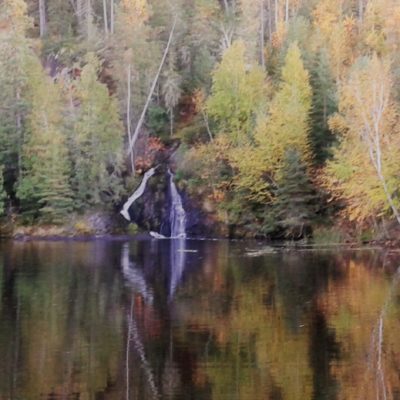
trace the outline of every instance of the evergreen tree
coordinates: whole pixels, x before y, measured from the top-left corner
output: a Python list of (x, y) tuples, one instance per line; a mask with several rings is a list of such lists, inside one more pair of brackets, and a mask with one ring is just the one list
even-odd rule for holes
[(88, 54), (87, 63), (82, 72), (81, 78), (77, 85), (77, 93), (80, 104), (74, 126), (74, 133), (72, 139), (72, 157), (74, 164), (73, 186), (78, 203), (79, 208), (90, 205), (108, 204), (113, 201), (119, 199), (121, 188), (120, 172), (122, 165), (123, 127), (118, 114), (118, 106), (116, 100), (110, 96), (107, 87), (98, 81), (98, 74), (100, 70), (100, 62), (94, 54)]
[(13, 193), (13, 186), (21, 168), (19, 155), (21, 151), (25, 127), (25, 120), (27, 109), (26, 89), (28, 78), (25, 66), (28, 58), (33, 56), (30, 47), (31, 42), (25, 35), (32, 22), (26, 15), (27, 9), (26, 3), (22, 0), (5, 0), (0, 5), (0, 106), (0, 164), (4, 166), (4, 172), (5, 184), (9, 193)]
[(4, 215), (5, 211), (5, 201), (7, 197), (7, 194), (4, 188), (4, 183), (3, 172), (4, 168), (2, 166), (0, 169), (0, 216)]
[(61, 115), (62, 105), (59, 87), (45, 74), (39, 60), (32, 59), (26, 67), (29, 72), (28, 89), (28, 95), (30, 107), (27, 123), (28, 127), (22, 152), (22, 170), (17, 187), (17, 195), (21, 204), (21, 209), (25, 215), (33, 218), (37, 217), (46, 222), (61, 222), (66, 215), (71, 211), (72, 205), (71, 193), (69, 181), (70, 175), (70, 168), (65, 140), (61, 131), (62, 121)]
[(312, 223), (315, 218), (316, 206), (316, 195), (307, 173), (307, 169), (298, 150), (294, 149), (290, 149), (286, 151), (282, 167), (279, 173), (277, 181), (276, 198), (273, 207), (273, 215), (275, 226), (284, 232), (285, 237), (294, 239), (299, 238), (310, 233)]
[(331, 73), (327, 54), (325, 50), (321, 49), (316, 58), (310, 78), (313, 89), (313, 104), (311, 116), (311, 124), (310, 139), (313, 156), (316, 163), (321, 166), (330, 155), (332, 145), (335, 139), (329, 127), (328, 123), (329, 117), (337, 111), (336, 86), (333, 77)]

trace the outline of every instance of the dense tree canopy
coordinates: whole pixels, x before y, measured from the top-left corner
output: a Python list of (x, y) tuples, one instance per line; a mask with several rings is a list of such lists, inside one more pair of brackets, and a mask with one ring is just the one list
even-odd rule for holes
[(325, 192), (318, 198), (336, 200), (312, 210), (329, 210), (326, 215), (342, 210), (342, 216), (358, 223), (395, 217), (400, 222), (398, 207), (399, 118), (400, 46), (400, 5), (395, 0), (278, 0), (274, 1), (162, 0), (70, 0), (4, 0), (0, 6), (0, 158), (2, 172), (2, 208), (29, 216), (36, 221), (61, 221), (72, 209), (82, 213), (91, 207), (110, 208), (122, 203), (125, 190), (132, 188), (131, 172), (143, 173), (143, 165), (151, 166), (151, 138), (163, 141), (161, 148), (169, 150), (180, 140), (180, 152), (170, 162), (180, 171), (180, 183), (199, 206), (212, 211), (214, 219), (242, 234), (256, 235), (271, 231), (277, 222), (276, 204), (285, 204), (290, 199), (278, 200), (291, 184), (288, 172), (298, 164), (312, 193)]

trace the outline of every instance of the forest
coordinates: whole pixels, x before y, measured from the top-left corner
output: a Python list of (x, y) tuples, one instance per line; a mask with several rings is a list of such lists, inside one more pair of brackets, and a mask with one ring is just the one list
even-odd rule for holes
[(349, 235), (368, 241), (400, 225), (400, 2), (394, 0), (2, 0), (0, 7), (0, 209), (3, 219), (17, 225), (62, 225), (72, 216), (100, 210), (118, 214), (124, 202), (138, 185), (146, 171), (161, 164), (173, 169), (178, 188), (192, 204), (203, 212), (216, 235), (236, 237), (299, 238), (312, 235), (333, 240)]

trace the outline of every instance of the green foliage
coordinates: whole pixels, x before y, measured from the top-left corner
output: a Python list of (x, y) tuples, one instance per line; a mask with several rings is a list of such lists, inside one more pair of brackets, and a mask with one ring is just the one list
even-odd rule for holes
[(39, 61), (32, 59), (27, 66), (29, 73), (28, 97), (30, 106), (30, 113), (27, 121), (28, 129), (22, 152), (22, 169), (17, 188), (17, 195), (20, 201), (21, 209), (25, 216), (38, 217), (45, 222), (60, 222), (70, 213), (72, 206), (72, 195), (69, 182), (70, 174), (70, 166), (67, 155), (67, 149), (65, 139), (60, 129), (62, 125), (61, 112), (62, 107), (59, 87), (48, 77), (44, 75)]
[[(45, 19), (39, 11), (39, 2), (32, 0), (3, 0), (0, 4), (0, 163), (3, 167), (4, 186), (11, 205), (20, 206), (25, 215), (48, 220), (60, 220), (72, 206), (82, 211), (95, 205), (108, 207), (119, 203), (124, 184), (129, 188), (128, 158), (123, 150), (129, 141), (126, 132), (132, 132), (137, 124), (167, 43), (172, 21), (177, 21), (171, 45), (145, 117), (146, 135), (162, 137), (165, 147), (150, 148), (140, 131), (134, 156), (138, 169), (145, 169), (169, 154), (172, 133), (186, 146), (173, 158), (184, 178), (182, 183), (216, 212), (218, 219), (235, 230), (256, 232), (274, 225), (272, 206), (288, 150), (295, 150), (319, 185), (323, 185), (344, 208), (349, 219), (367, 221), (372, 216), (382, 217), (400, 206), (399, 191), (398, 88), (400, 64), (400, 7), (395, 0), (368, 2), (362, 10), (357, 7), (364, 2), (328, 0), (292, 1), (263, 2), (248, 0), (227, 1), (209, 0), (119, 0), (45, 1)], [(376, 119), (370, 82), (389, 88), (385, 111), (377, 124), (381, 133), (380, 148), (372, 149), (372, 156), (380, 154), (382, 167), (378, 175), (362, 132)], [(40, 22), (45, 25), (43, 37), (39, 37)], [(261, 23), (263, 9), (265, 25)]]
[(97, 77), (100, 69), (100, 61), (92, 54), (88, 54), (87, 63), (83, 69), (81, 77), (77, 85), (77, 91), (80, 104), (74, 124), (74, 130), (72, 140), (72, 156), (74, 168), (73, 186), (78, 207), (92, 206), (100, 204), (107, 205), (119, 200), (122, 189), (120, 175), (122, 163), (122, 139), (123, 127), (119, 117), (117, 103), (115, 99), (109, 95), (107, 87), (98, 81)]
[(232, 152), (232, 163), (239, 170), (234, 182), (238, 188), (249, 192), (249, 198), (259, 201), (269, 201), (271, 197), (271, 189), (277, 172), (281, 166), (287, 150), (292, 148), (297, 150), (304, 162), (310, 163), (311, 155), (309, 141), (309, 116), (311, 108), (311, 88), (309, 82), (309, 75), (302, 62), (299, 48), (296, 44), (292, 44), (287, 53), (278, 90), (270, 104), (267, 115), (259, 117), (255, 134), (255, 145), (242, 146)]
[(6, 191), (5, 191), (4, 187), (4, 183), (3, 172), (4, 168), (2, 166), (0, 169), (0, 216), (4, 215), (5, 211), (5, 201), (7, 197)]
[(165, 109), (159, 106), (154, 105), (149, 108), (147, 115), (147, 125), (151, 133), (156, 136), (163, 138), (166, 137), (166, 132), (168, 132), (168, 117), (167, 113)]
[(7, 192), (12, 194), (14, 184), (18, 176), (20, 168), (20, 156), (25, 128), (25, 123), (24, 119), (27, 107), (26, 91), (27, 91), (28, 72), (25, 67), (28, 59), (33, 57), (31, 47), (32, 41), (26, 37), (26, 32), (32, 23), (26, 14), (26, 4), (21, 0), (7, 0), (0, 4), (0, 58), (0, 164), (4, 166), (4, 176)]
[(276, 227), (284, 231), (285, 238), (298, 238), (311, 233), (311, 229), (312, 223), (315, 218), (316, 208), (316, 194), (308, 176), (306, 166), (302, 160), (299, 151), (294, 149), (289, 149), (286, 153), (281, 170), (280, 170), (277, 181), (277, 189), (275, 193), (276, 198), (273, 207), (273, 211)]
[(325, 50), (321, 50), (318, 54), (314, 63), (311, 76), (310, 78), (313, 90), (313, 103), (311, 117), (311, 122), (310, 141), (314, 159), (317, 164), (322, 165), (331, 154), (331, 148), (335, 140), (335, 138), (330, 129), (328, 123), (329, 117), (337, 111), (336, 86), (330, 70), (328, 56)]
[(139, 233), (140, 231), (138, 225), (134, 223), (132, 223), (128, 225), (127, 232), (130, 235), (135, 235)]
[(218, 127), (218, 132), (224, 133), (228, 135), (233, 144), (238, 145), (243, 144), (252, 139), (255, 120), (258, 113), (262, 110), (266, 100), (266, 78), (264, 73), (260, 67), (256, 66), (249, 67), (246, 63), (245, 52), (245, 44), (241, 41), (236, 41), (224, 54), (222, 60), (213, 73), (213, 83), (210, 97), (207, 102), (207, 110), (209, 115), (216, 120)]

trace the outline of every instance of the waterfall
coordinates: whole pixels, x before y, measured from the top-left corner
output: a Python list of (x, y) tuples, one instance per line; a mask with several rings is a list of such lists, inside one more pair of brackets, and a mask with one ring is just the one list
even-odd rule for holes
[(182, 204), (182, 200), (174, 182), (174, 176), (169, 169), (168, 173), (170, 177), (170, 185), (171, 203), (170, 214), (171, 238), (186, 238), (186, 214)]
[(182, 278), (183, 273), (186, 265), (186, 240), (183, 238), (180, 238), (171, 240), (170, 249), (170, 271), (169, 294), (169, 300), (171, 301), (178, 286)]
[(130, 260), (129, 253), (129, 244), (125, 243), (122, 248), (121, 261), (122, 271), (125, 278), (130, 287), (136, 292), (141, 294), (146, 304), (152, 304), (154, 299), (154, 295), (152, 289), (148, 287), (143, 273), (140, 268), (137, 267), (134, 262)]
[(147, 182), (149, 178), (153, 176), (155, 172), (155, 168), (151, 168), (145, 173), (141, 182), (139, 186), (135, 191), (124, 204), (123, 208), (120, 213), (124, 216), (124, 218), (130, 221), (129, 209), (134, 202), (143, 195), (144, 192), (146, 188)]

